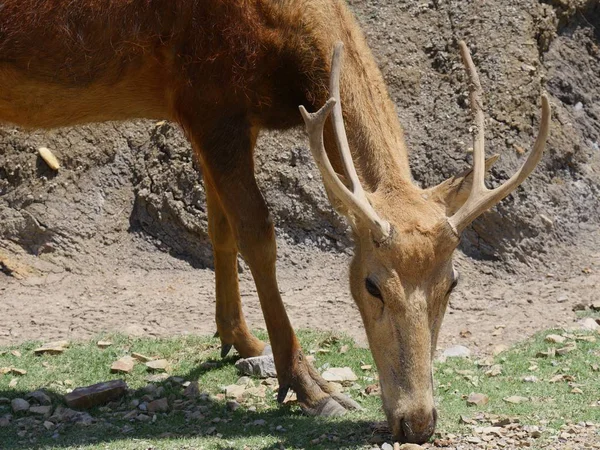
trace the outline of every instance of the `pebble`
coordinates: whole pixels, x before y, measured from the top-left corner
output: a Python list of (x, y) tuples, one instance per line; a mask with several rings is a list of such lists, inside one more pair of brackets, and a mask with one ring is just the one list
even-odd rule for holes
[(349, 367), (345, 367), (339, 368), (333, 367), (328, 369), (322, 374), (323, 378), (327, 381), (334, 382), (350, 382), (357, 381), (358, 377), (354, 373)]
[(114, 362), (112, 364), (110, 369), (111, 373), (124, 373), (129, 374), (133, 369), (135, 364), (135, 360), (131, 356), (127, 355)]
[(468, 358), (471, 354), (471, 350), (466, 347), (461, 345), (458, 345), (447, 348), (442, 355), (442, 359), (451, 358), (451, 357), (456, 358)]
[(28, 411), (30, 407), (30, 403), (24, 399), (20, 398), (16, 398), (11, 401), (11, 407), (13, 412), (15, 413)]
[(51, 405), (52, 402), (50, 397), (44, 392), (40, 390), (39, 390), (28, 393), (25, 397), (29, 400), (34, 400), (41, 405), (45, 406), (50, 405)]
[(580, 328), (587, 330), (594, 331), (600, 329), (600, 325), (598, 324), (594, 318), (590, 317), (583, 319), (578, 322)]
[(146, 362), (145, 364), (149, 370), (158, 371), (164, 371), (168, 370), (169, 366), (169, 364), (167, 360), (163, 359), (158, 359), (160, 360), (155, 360)]
[(246, 375), (259, 377), (260, 378), (273, 378), (277, 376), (273, 355), (266, 355), (264, 356), (259, 356), (250, 358), (240, 359), (235, 363), (235, 367), (242, 373)]
[(485, 405), (489, 402), (489, 398), (487, 395), (480, 393), (470, 393), (467, 399), (467, 405), (472, 406), (478, 406)]
[(167, 398), (161, 398), (153, 401), (148, 404), (148, 411), (152, 413), (157, 412), (164, 412), (168, 411), (169, 407)]

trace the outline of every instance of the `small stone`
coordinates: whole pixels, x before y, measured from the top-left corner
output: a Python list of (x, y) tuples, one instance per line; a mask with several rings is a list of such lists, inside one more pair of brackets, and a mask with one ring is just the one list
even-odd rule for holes
[(559, 355), (564, 355), (573, 351), (577, 348), (575, 343), (573, 343), (571, 344), (566, 346), (558, 349), (556, 350), (556, 354)]
[(104, 341), (102, 340), (97, 342), (97, 347), (104, 349), (112, 345), (112, 342), (110, 341)]
[(135, 409), (126, 413), (123, 417), (124, 420), (130, 420), (134, 419), (138, 416), (139, 412)]
[(164, 381), (169, 378), (169, 375), (165, 373), (159, 373), (161, 374), (155, 374), (149, 375), (144, 379), (148, 382), (153, 383), (159, 383)]
[(568, 301), (568, 296), (564, 295), (562, 295), (558, 297), (557, 300), (558, 303), (563, 303)]
[(246, 388), (247, 387), (235, 384), (234, 385), (230, 385), (225, 387), (225, 393), (226, 397), (232, 399), (237, 399), (235, 400), (241, 399), (243, 395), (246, 390)]
[(470, 436), (466, 438), (466, 440), (467, 442), (473, 444), (479, 444), (483, 441), (479, 438), (474, 436)]
[(44, 421), (43, 425), (46, 430), (52, 430), (55, 426), (53, 422), (48, 421)]
[(146, 362), (145, 364), (149, 370), (158, 371), (167, 371), (170, 367), (170, 366), (167, 360), (163, 359), (158, 359), (160, 360), (154, 360)]
[(503, 399), (505, 402), (513, 404), (518, 404), (529, 401), (529, 398), (520, 396), (510, 396)]
[(9, 353), (14, 356), (18, 358), (22, 356), (21, 352), (18, 350), (13, 350)]
[(480, 393), (470, 393), (467, 399), (467, 405), (470, 406), (480, 406), (485, 405), (489, 402), (489, 398), (487, 395)]
[(330, 368), (323, 372), (322, 376), (326, 381), (335, 382), (340, 382), (340, 383), (357, 381), (358, 377), (354, 373), (349, 367), (335, 368)]
[(505, 351), (508, 350), (508, 346), (504, 344), (501, 344), (497, 345), (493, 348), (492, 353), (495, 357), (496, 356)]
[(240, 359), (235, 363), (235, 367), (242, 373), (249, 376), (255, 376), (261, 378), (269, 378), (277, 376), (273, 355), (266, 355), (264, 356), (260, 356), (242, 359)]
[(461, 345), (458, 345), (447, 348), (442, 355), (442, 359), (451, 358), (466, 358), (471, 355), (471, 351), (466, 347)]
[(14, 413), (23, 412), (29, 410), (30, 406), (29, 402), (24, 399), (20, 398), (16, 398), (11, 401), (11, 406), (12, 410)]
[(110, 369), (111, 373), (124, 373), (129, 374), (133, 369), (135, 364), (135, 360), (131, 356), (127, 355), (114, 362), (112, 364)]
[(600, 302), (593, 302), (595, 303), (590, 304), (590, 309), (592, 309), (594, 311), (600, 311)]
[(50, 415), (52, 411), (52, 406), (48, 405), (49, 406), (32, 406), (29, 408), (29, 412), (35, 414), (44, 415)]
[(600, 327), (594, 318), (588, 317), (578, 322), (580, 328), (591, 331), (595, 331), (599, 329), (600, 329)]
[(10, 404), (10, 399), (5, 397), (0, 397), (0, 405), (3, 405)]
[(161, 398), (148, 403), (148, 411), (152, 413), (157, 412), (167, 412), (169, 409), (168, 401), (167, 398)]
[(138, 361), (143, 362), (141, 363), (146, 363), (151, 361), (155, 359), (154, 358), (146, 356), (142, 354), (134, 352), (133, 354), (132, 352), (132, 357)]
[(184, 396), (189, 399), (193, 399), (199, 396), (200, 392), (199, 388), (198, 381), (193, 381), (184, 389), (183, 394)]
[(34, 355), (39, 355), (46, 354), (55, 355), (63, 353), (70, 345), (68, 341), (58, 341), (54, 342), (48, 343), (34, 350)]
[(390, 444), (386, 442), (382, 444), (381, 447), (382, 450), (393, 450), (393, 446)]
[(136, 417), (136, 421), (137, 420), (141, 422), (147, 422), (151, 420), (151, 417), (145, 414), (140, 414)]
[(90, 386), (77, 388), (70, 393), (64, 396), (65, 401), (68, 406), (72, 408), (81, 408), (86, 409), (105, 404), (121, 397), (125, 394), (128, 388), (127, 384), (121, 380), (114, 380), (108, 382), (100, 383)]
[(526, 376), (521, 380), (524, 382), (532, 383), (536, 383), (538, 382), (538, 378), (535, 376)]
[(349, 348), (350, 347), (346, 344), (344, 344), (340, 349), (339, 353), (342, 354), (344, 354), (348, 352)]
[(393, 446), (394, 450), (421, 450), (425, 448), (421, 446), (416, 444), (405, 444), (401, 445), (397, 443)]
[(256, 426), (262, 426), (266, 425), (266, 421), (262, 419), (258, 419), (252, 422), (252, 424)]
[(587, 305), (586, 305), (583, 303), (577, 303), (577, 304), (573, 306), (572, 310), (575, 312), (580, 311), (584, 311), (587, 309)]
[(558, 343), (558, 344), (562, 343), (566, 341), (566, 338), (562, 336), (554, 334), (549, 334), (551, 335), (546, 336), (545, 341), (547, 342), (554, 343)]
[(25, 397), (29, 400), (34, 400), (39, 404), (44, 406), (51, 405), (52, 402), (50, 397), (44, 392), (40, 390), (39, 390), (28, 393)]
[(12, 417), (13, 416), (7, 415), (0, 417), (0, 428), (4, 428), (10, 426)]
[(549, 228), (553, 227), (554, 223), (552, 219), (543, 214), (540, 214), (540, 218), (544, 224), (546, 226)]

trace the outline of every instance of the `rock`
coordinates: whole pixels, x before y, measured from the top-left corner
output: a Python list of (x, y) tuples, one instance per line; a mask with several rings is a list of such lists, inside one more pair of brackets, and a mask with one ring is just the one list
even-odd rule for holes
[(184, 396), (189, 399), (193, 399), (199, 396), (200, 392), (199, 388), (198, 381), (193, 381), (184, 389), (183, 394)]
[(168, 401), (167, 398), (161, 398), (150, 402), (147, 406), (148, 412), (154, 413), (155, 412), (167, 412), (169, 409)]
[(511, 396), (503, 399), (505, 402), (513, 404), (518, 404), (529, 401), (529, 398), (520, 396)]
[(394, 444), (394, 450), (421, 450), (425, 448), (421, 446), (416, 444), (405, 444), (401, 445), (397, 444)]
[(34, 355), (39, 355), (46, 354), (55, 355), (63, 353), (70, 345), (68, 341), (58, 341), (54, 342), (48, 343), (34, 350)]
[(131, 356), (127, 355), (114, 362), (113, 363), (110, 369), (111, 373), (124, 373), (129, 374), (133, 369), (135, 364), (135, 360)]
[(29, 412), (33, 414), (37, 414), (47, 416), (45, 415), (50, 415), (52, 411), (52, 406), (48, 405), (46, 406), (32, 406), (29, 408)]
[(137, 420), (141, 422), (147, 422), (151, 420), (151, 417), (145, 414), (140, 414), (136, 417), (136, 421)]
[(0, 405), (3, 405), (10, 404), (10, 399), (5, 397), (0, 397)]
[(12, 417), (13, 416), (7, 415), (0, 417), (0, 428), (4, 428), (10, 426)]
[(163, 359), (158, 359), (160, 360), (154, 360), (146, 362), (145, 364), (148, 369), (154, 371), (167, 371), (170, 367), (170, 366), (167, 360)]
[(105, 382), (85, 387), (81, 387), (64, 396), (65, 401), (68, 406), (72, 408), (79, 408), (86, 409), (105, 404), (121, 397), (125, 394), (128, 388), (127, 384), (122, 380), (112, 380), (114, 381)]
[(246, 388), (247, 387), (235, 384), (234, 385), (230, 385), (225, 387), (225, 394), (227, 398), (232, 398), (237, 400), (241, 399), (243, 395), (246, 390)]
[(261, 378), (277, 377), (273, 355), (266, 355), (264, 356), (260, 356), (242, 359), (240, 359), (235, 363), (235, 367), (242, 373), (249, 376), (255, 376)]
[(16, 398), (11, 401), (11, 407), (13, 412), (15, 413), (28, 411), (30, 407), (30, 403), (24, 399), (20, 398)]
[(146, 356), (142, 354), (134, 352), (133, 354), (132, 352), (132, 357), (137, 360), (143, 363), (146, 363), (151, 361), (155, 359), (154, 358)]
[(600, 302), (593, 302), (595, 303), (590, 304), (590, 309), (592, 309), (594, 311), (600, 311)]
[(573, 306), (572, 310), (575, 312), (580, 311), (584, 311), (587, 309), (587, 305), (586, 305), (583, 303), (577, 303), (577, 304)]
[(470, 393), (467, 399), (467, 405), (470, 406), (480, 406), (485, 405), (489, 402), (489, 398), (487, 395), (480, 393)]
[(29, 400), (34, 400), (39, 404), (43, 406), (51, 405), (52, 402), (50, 397), (44, 392), (40, 390), (39, 390), (28, 393), (25, 398)]
[(349, 367), (336, 368), (334, 367), (328, 369), (322, 374), (323, 378), (327, 381), (334, 382), (351, 382), (356, 381), (359, 379)]
[(151, 383), (158, 383), (164, 381), (169, 378), (169, 375), (165, 373), (159, 373), (161, 374), (156, 374), (150, 375), (145, 378), (145, 380)]
[(52, 152), (48, 148), (44, 147), (38, 148), (38, 153), (42, 159), (48, 166), (48, 167), (54, 171), (56, 171), (60, 168), (60, 164), (58, 160)]
[(562, 343), (566, 341), (566, 338), (562, 336), (554, 334), (549, 334), (551, 335), (547, 335), (545, 339), (546, 342), (555, 343)]
[(123, 419), (126, 420), (130, 420), (134, 419), (138, 416), (139, 412), (135, 409), (133, 410), (132, 410), (123, 415)]
[(495, 357), (496, 356), (505, 351), (508, 350), (509, 347), (507, 345), (503, 344), (498, 344), (500, 345), (497, 345), (493, 348), (492, 353)]
[(557, 300), (558, 303), (563, 303), (568, 301), (568, 296), (566, 295), (562, 295), (558, 297)]
[(564, 347), (557, 349), (556, 350), (556, 354), (559, 355), (564, 355), (573, 351), (576, 350), (577, 347), (575, 343), (572, 343)]
[(110, 341), (104, 341), (102, 340), (97, 342), (97, 346), (102, 349), (104, 349), (112, 345), (112, 342)]
[(252, 422), (253, 425), (258, 426), (262, 426), (266, 425), (266, 421), (262, 419), (257, 419)]
[(461, 345), (458, 345), (447, 348), (443, 353), (441, 359), (444, 360), (447, 358), (465, 358), (470, 357), (471, 351), (466, 347)]
[(13, 367), (2, 367), (4, 368), (0, 368), (0, 375), (7, 374), (11, 374), (15, 375), (22, 376), (27, 374), (27, 370)]
[(590, 317), (589, 317), (579, 321), (578, 323), (581, 329), (592, 331), (596, 331), (596, 330), (600, 329), (600, 327), (594, 318)]
[(48, 421), (44, 421), (43, 425), (46, 430), (52, 430), (55, 426), (53, 422)]
[(538, 382), (538, 378), (535, 376), (526, 376), (522, 378), (523, 383), (524, 382), (532, 383), (536, 383)]
[(381, 447), (382, 450), (393, 450), (393, 445), (390, 444), (386, 442), (382, 444)]

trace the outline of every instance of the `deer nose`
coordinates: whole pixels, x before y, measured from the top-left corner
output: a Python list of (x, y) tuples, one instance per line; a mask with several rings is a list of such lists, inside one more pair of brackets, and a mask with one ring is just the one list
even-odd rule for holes
[(413, 414), (402, 419), (401, 422), (401, 428), (403, 436), (400, 437), (400, 440), (407, 443), (422, 444), (428, 441), (433, 434), (435, 430), (437, 419), (437, 412), (435, 408), (430, 412), (425, 414), (421, 413)]

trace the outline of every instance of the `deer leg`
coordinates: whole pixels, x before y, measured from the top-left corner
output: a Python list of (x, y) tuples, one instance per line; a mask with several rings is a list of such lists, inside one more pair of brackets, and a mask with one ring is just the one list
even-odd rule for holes
[(250, 333), (243, 315), (239, 289), (237, 258), (238, 253), (236, 243), (227, 218), (221, 206), (220, 201), (215, 190), (205, 175), (205, 186), (207, 198), (209, 233), (213, 247), (216, 287), (216, 319), (217, 329), (222, 345), (221, 357), (225, 357), (233, 345), (242, 357), (249, 357), (261, 355), (265, 350), (265, 344)]
[(263, 314), (267, 327), (280, 385), (278, 400), (283, 402), (289, 389), (294, 389), (304, 412), (314, 415), (339, 415), (350, 409), (361, 408), (358, 404), (346, 397), (335, 393), (329, 385), (307, 361), (293, 330), (280, 295), (276, 277), (276, 245), (273, 225), (265, 202), (255, 180), (253, 168), (253, 150), (255, 135), (244, 119), (230, 119), (211, 126), (206, 134), (206, 123), (202, 134), (190, 133), (202, 163), (208, 181), (215, 189), (236, 241), (238, 249), (250, 268), (255, 282)]

